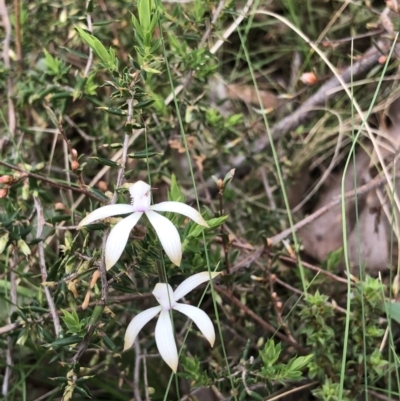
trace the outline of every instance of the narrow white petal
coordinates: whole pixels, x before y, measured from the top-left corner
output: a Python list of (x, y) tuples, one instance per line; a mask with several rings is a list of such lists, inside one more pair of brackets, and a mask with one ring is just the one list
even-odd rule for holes
[(178, 286), (174, 292), (174, 300), (177, 301), (183, 297), (199, 285), (210, 280), (210, 277), (213, 279), (214, 278), (221, 273), (219, 272), (213, 272), (211, 274), (208, 271), (204, 272), (198, 273), (191, 276), (185, 280)]
[(138, 334), (143, 327), (154, 317), (161, 311), (161, 306), (156, 306), (158, 307), (153, 307), (146, 310), (140, 313), (133, 318), (128, 326), (125, 334), (124, 343), (124, 351), (132, 346)]
[(142, 215), (142, 213), (136, 212), (122, 220), (114, 226), (109, 235), (106, 244), (105, 253), (105, 257), (106, 269), (108, 270), (113, 267), (120, 257), (125, 247), (131, 230), (136, 224)]
[(79, 227), (89, 224), (97, 220), (107, 218), (113, 216), (126, 214), (134, 212), (132, 205), (122, 204), (116, 204), (114, 205), (109, 205), (101, 207), (88, 214), (85, 218), (81, 220), (78, 226)]
[(197, 210), (190, 206), (181, 202), (171, 201), (166, 201), (150, 206), (150, 210), (165, 212), (173, 212), (181, 214), (191, 219), (201, 226), (209, 227), (208, 225), (201, 215)]
[(176, 372), (178, 363), (178, 354), (176, 345), (174, 337), (173, 329), (169, 313), (167, 310), (162, 309), (156, 325), (155, 336), (157, 347), (163, 360), (167, 363), (174, 372)]
[(174, 310), (177, 310), (192, 319), (198, 328), (210, 343), (211, 347), (213, 347), (215, 340), (215, 334), (214, 327), (211, 320), (207, 314), (202, 310), (194, 306), (185, 304), (177, 303), (174, 308)]
[(152, 293), (162, 307), (167, 310), (173, 309), (176, 303), (174, 300), (174, 296), (172, 288), (169, 284), (163, 283), (157, 283)]
[(155, 212), (148, 210), (146, 213), (146, 215), (153, 226), (157, 234), (163, 248), (165, 252), (170, 259), (172, 263), (178, 266), (180, 265), (182, 257), (182, 247), (179, 234), (176, 228), (172, 223), (172, 222), (165, 217)]
[(135, 211), (142, 212), (147, 211), (150, 206), (151, 199), (150, 192), (151, 187), (143, 181), (137, 181), (135, 184), (131, 185), (129, 189), (132, 201), (133, 206)]

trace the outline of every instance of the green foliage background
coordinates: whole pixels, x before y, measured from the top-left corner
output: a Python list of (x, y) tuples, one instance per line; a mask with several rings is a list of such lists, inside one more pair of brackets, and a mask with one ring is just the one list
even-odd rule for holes
[[(310, 400), (400, 399), (397, 344), (399, 309), (391, 300), (390, 283), (361, 274), (362, 281), (345, 277), (336, 270), (341, 258), (333, 252), (317, 271), (299, 263), (303, 256), (294, 241), (268, 248), (266, 240), (292, 224), (284, 189), (291, 188), (302, 169), (333, 148), (338, 120), (328, 116), (327, 109), (334, 108), (348, 128), (342, 150), (345, 160), (350, 150), (352, 125), (361, 124), (346, 96), (340, 92), (311, 122), (302, 124), (262, 152), (254, 151), (254, 142), (267, 136), (270, 127), (305, 101), (318, 89), (300, 82), (302, 72), (314, 72), (321, 82), (332, 75), (328, 67), (296, 31), (277, 18), (255, 13), (261, 10), (274, 11), (319, 45), (325, 40), (324, 55), (340, 70), (355, 60), (384, 32), (378, 18), (383, 9), (381, 2), (344, 2), (315, 0), (229, 1), (195, 0), (184, 4), (151, 1), (27, 2), (2, 3), (3, 23), (10, 18), (11, 41), (3, 41), (4, 56), (0, 65), (0, 175), (4, 177), (0, 191), (0, 373), (4, 400), (102, 400), (161, 399)], [(145, 222), (134, 229), (121, 260), (89, 288), (94, 274), (102, 265), (102, 239), (117, 219), (110, 219), (77, 231), (77, 223), (90, 211), (113, 199), (121, 203), (129, 203), (128, 184), (141, 179), (152, 184), (154, 200), (176, 200), (197, 206), (211, 227), (205, 230), (175, 214), (167, 215), (179, 229), (185, 254), (180, 268), (174, 266), (164, 257), (154, 232)], [(150, 291), (165, 274), (173, 287), (190, 275), (207, 269), (225, 271), (211, 288), (194, 290), (186, 300), (208, 312), (220, 334), (212, 350), (194, 327), (193, 331), (182, 316), (175, 316), (176, 339), (181, 349), (179, 372), (175, 378), (158, 355), (154, 337), (154, 320), (140, 333), (140, 345), (122, 354), (124, 332), (132, 316), (155, 304)], [(366, 111), (372, 103), (378, 110), (396, 88), (386, 79), (376, 93), (379, 79), (395, 73), (399, 62), (385, 60), (369, 72), (365, 84), (354, 86), (354, 95)], [(232, 83), (251, 86), (256, 95), (265, 90), (277, 97), (279, 106), (265, 111), (262, 104), (243, 103), (220, 89)], [(305, 138), (317, 121), (323, 121), (326, 134), (308, 144)], [(62, 328), (58, 334), (45, 291), (50, 293)], [(227, 36), (228, 29), (240, 16), (244, 6), (250, 6), (244, 20)], [(238, 158), (245, 161), (234, 173)], [(218, 51), (212, 49), (222, 37)], [(332, 26), (319, 38), (331, 20)], [(120, 158), (126, 148), (127, 159)]]

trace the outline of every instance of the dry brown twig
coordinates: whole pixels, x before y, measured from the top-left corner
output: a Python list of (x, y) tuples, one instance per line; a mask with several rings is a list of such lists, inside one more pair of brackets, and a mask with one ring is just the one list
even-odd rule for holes
[[(61, 331), (61, 327), (55, 304), (49, 288), (49, 287), (45, 285), (44, 290), (47, 301), (52, 318), (56, 337), (58, 337)], [(43, 231), (44, 221), (43, 209), (40, 201), (38, 197), (34, 196), (34, 202), (36, 210), (37, 216), (37, 231), (36, 235), (38, 239), (41, 237)], [(47, 270), (45, 261), (44, 250), (44, 246), (43, 241), (39, 242), (37, 247), (38, 251), (39, 262), (40, 270), (42, 278), (42, 283), (46, 282), (47, 278)]]
[(41, 175), (29, 172), (17, 166), (11, 164), (4, 161), (0, 160), (0, 164), (7, 168), (11, 170), (17, 171), (29, 177), (45, 182), (55, 188), (69, 190), (73, 191), (78, 192), (84, 195), (92, 198), (100, 202), (105, 203), (104, 199), (97, 197), (96, 195), (85, 188), (80, 187), (76, 187), (69, 185), (57, 182), (50, 179)]
[(272, 333), (277, 337), (283, 341), (291, 345), (296, 349), (302, 354), (306, 354), (306, 351), (295, 342), (294, 344), (290, 338), (283, 334), (278, 331), (278, 330), (268, 323), (249, 308), (233, 295), (233, 293), (222, 287), (218, 285), (214, 284), (214, 289), (219, 293), (226, 298), (235, 305), (248, 315), (255, 321), (260, 324), (263, 328)]
[[(10, 252), (10, 255), (13, 255), (9, 262), (11, 263), (10, 270), (10, 299), (9, 314), (10, 318), (17, 306), (18, 302), (17, 295), (17, 275), (16, 270), (18, 263), (18, 254), (17, 249), (14, 249), (14, 252)], [(7, 338), (6, 361), (6, 366), (4, 374), (2, 389), (2, 394), (5, 400), (7, 401), (8, 399), (9, 384), (10, 384), (12, 373), (14, 365), (13, 350), (13, 340), (9, 335)]]
[[(10, 52), (10, 47), (12, 36), (12, 28), (5, 0), (0, 0), (0, 13), (5, 31), (5, 36), (3, 42), (3, 49), (2, 56), (4, 64), (5, 70), (10, 70), (11, 66), (9, 54)], [(15, 109), (12, 97), (13, 95), (13, 83), (10, 75), (8, 75), (6, 82), (7, 91), (8, 107), (8, 130), (12, 138), (14, 136), (16, 128), (16, 118)]]

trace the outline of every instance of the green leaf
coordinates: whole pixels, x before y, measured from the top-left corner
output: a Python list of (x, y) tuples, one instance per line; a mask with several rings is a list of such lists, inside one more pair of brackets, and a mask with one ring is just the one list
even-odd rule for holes
[(53, 348), (58, 347), (75, 344), (81, 341), (81, 337), (77, 335), (75, 335), (73, 336), (67, 337), (59, 339), (51, 343), (50, 346)]
[(101, 107), (97, 107), (97, 109), (100, 109), (105, 111), (110, 114), (121, 116), (126, 116), (127, 114), (127, 112), (119, 109), (102, 106)]
[(394, 302), (396, 303), (386, 302), (385, 303), (385, 307), (387, 315), (397, 322), (400, 323), (400, 303)]
[(229, 216), (225, 215), (227, 216), (222, 216), (215, 218), (214, 218), (207, 220), (207, 224), (209, 225), (209, 228), (216, 228), (220, 226), (227, 220)]
[(134, 104), (134, 109), (142, 109), (149, 106), (155, 102), (155, 100), (151, 99), (147, 100), (146, 100), (139, 102), (135, 105)]
[(341, 247), (336, 250), (329, 252), (325, 260), (322, 264), (322, 268), (329, 271), (333, 271), (339, 264), (342, 259), (343, 255), (343, 248)]
[(263, 350), (260, 351), (260, 356), (262, 359), (265, 367), (269, 367), (273, 365), (278, 359), (280, 355), (281, 351), (281, 345), (279, 342), (276, 346), (273, 339), (269, 339), (266, 343)]
[(104, 45), (94, 36), (88, 33), (79, 27), (75, 26), (75, 28), (78, 32), (81, 37), (93, 50), (96, 54), (101, 60), (107, 68), (113, 71), (116, 69), (116, 61), (115, 56), (112, 51), (108, 52)]
[(91, 159), (92, 159), (103, 165), (104, 165), (112, 167), (119, 167), (119, 164), (109, 159), (104, 158), (96, 156), (91, 157)]
[(171, 174), (171, 180), (170, 189), (168, 193), (168, 200), (173, 201), (177, 201), (184, 202), (185, 200), (184, 196), (183, 196), (179, 185), (176, 178), (175, 174)]
[(146, 150), (142, 150), (144, 151), (140, 151), (128, 154), (127, 156), (130, 158), (137, 159), (141, 159), (146, 158), (153, 157), (157, 155), (162, 155), (162, 153), (152, 151), (146, 152)]
[(140, 24), (143, 31), (145, 33), (149, 32), (151, 16), (151, 4), (152, 0), (139, 0), (137, 5)]
[(288, 369), (293, 370), (300, 370), (306, 367), (313, 358), (314, 356), (314, 354), (309, 354), (311, 355), (297, 357), (290, 360), (288, 364)]

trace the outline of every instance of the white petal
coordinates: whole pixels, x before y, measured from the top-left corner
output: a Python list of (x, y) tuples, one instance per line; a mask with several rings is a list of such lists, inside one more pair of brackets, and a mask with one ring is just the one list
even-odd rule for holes
[(171, 221), (157, 213), (150, 210), (146, 211), (146, 215), (153, 226), (157, 234), (163, 248), (167, 255), (170, 259), (172, 263), (178, 266), (180, 265), (182, 257), (182, 246), (180, 240), (179, 234), (176, 228)]
[(81, 220), (78, 226), (79, 227), (89, 224), (97, 220), (106, 218), (117, 215), (121, 215), (131, 213), (134, 211), (132, 205), (122, 204), (116, 204), (114, 205), (109, 205), (101, 207), (88, 214), (85, 218)]
[(114, 226), (109, 235), (106, 244), (105, 253), (105, 257), (106, 269), (108, 270), (113, 267), (120, 257), (125, 247), (131, 230), (136, 224), (142, 215), (142, 213), (136, 212), (122, 220)]
[(201, 226), (209, 227), (206, 222), (197, 210), (190, 206), (181, 202), (171, 201), (166, 201), (150, 206), (150, 209), (156, 211), (169, 212), (173, 212), (181, 214), (191, 219)]
[(155, 336), (157, 347), (163, 360), (167, 363), (174, 372), (176, 372), (178, 363), (178, 354), (176, 345), (174, 337), (173, 329), (170, 317), (169, 312), (165, 310), (162, 310), (158, 319), (155, 332)]
[(185, 280), (178, 286), (174, 292), (174, 300), (177, 301), (183, 297), (199, 285), (210, 280), (210, 277), (213, 279), (214, 278), (221, 273), (219, 272), (213, 272), (211, 274), (208, 271), (204, 272), (198, 273), (191, 276)]
[(162, 307), (167, 310), (174, 308), (175, 304), (173, 291), (171, 286), (169, 284), (163, 283), (157, 283), (152, 293)]
[(196, 325), (209, 342), (212, 347), (213, 347), (215, 340), (215, 334), (214, 327), (211, 320), (207, 314), (202, 310), (194, 306), (185, 304), (177, 303), (174, 308), (174, 310), (177, 310), (192, 319)]
[(134, 211), (143, 212), (147, 211), (149, 209), (151, 200), (150, 191), (151, 187), (143, 181), (137, 181), (135, 184), (131, 185), (129, 189), (134, 209)]
[(124, 343), (124, 351), (132, 346), (138, 334), (143, 327), (154, 317), (161, 311), (161, 306), (156, 306), (158, 307), (153, 307), (146, 310), (140, 313), (133, 318), (128, 326), (125, 334)]

